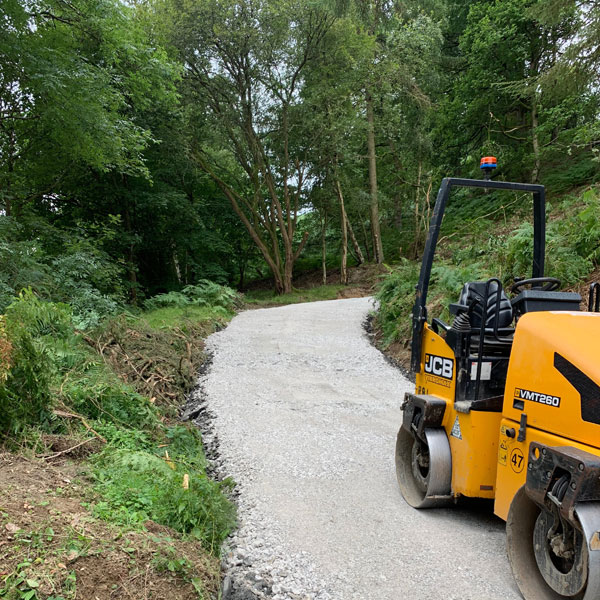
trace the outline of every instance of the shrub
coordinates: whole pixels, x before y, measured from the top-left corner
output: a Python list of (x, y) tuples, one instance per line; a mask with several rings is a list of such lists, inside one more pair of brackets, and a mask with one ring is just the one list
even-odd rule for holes
[[(28, 223), (39, 236), (35, 241), (21, 239), (26, 235), (22, 224), (9, 217), (0, 214), (0, 312), (4, 311), (14, 300), (20, 291), (30, 287), (42, 298), (56, 302), (67, 302), (71, 305), (74, 324), (81, 330), (96, 326), (106, 316), (114, 313), (122, 306), (123, 292), (120, 282), (122, 278), (122, 267), (89, 239), (82, 238), (72, 231), (61, 231), (45, 224), (42, 233), (36, 229), (40, 226), (39, 220)], [(40, 238), (47, 242), (54, 238), (56, 245), (51, 251), (42, 245)]]
[(411, 308), (414, 301), (414, 292), (419, 274), (419, 264), (403, 259), (399, 266), (383, 280), (376, 295), (379, 305), (378, 322), (382, 330), (385, 344), (388, 344), (398, 338), (399, 331), (411, 327), (404, 322), (409, 323)]
[(206, 306), (223, 309), (224, 312), (230, 313), (241, 306), (241, 295), (231, 288), (208, 280), (201, 280), (197, 285), (188, 285), (180, 292), (173, 291), (168, 293), (156, 295), (145, 302), (145, 307), (150, 310), (165, 307)]
[(49, 305), (40, 300), (29, 290), (22, 293), (16, 301), (8, 307), (4, 320), (4, 346), (10, 345), (10, 365), (3, 364), (3, 377), (0, 381), (0, 432), (5, 435), (19, 435), (27, 427), (32, 425), (47, 426), (50, 419), (51, 392), (50, 387), (53, 371), (53, 364), (49, 353), (41, 338), (51, 335), (61, 335), (69, 317), (68, 307)]
[(157, 420), (156, 408), (149, 402), (148, 398), (139, 394), (130, 386), (120, 381), (106, 370), (104, 365), (98, 364), (91, 367), (82, 373), (75, 373), (64, 382), (61, 389), (61, 396), (65, 404), (69, 405), (77, 412), (91, 419), (97, 419), (105, 421), (113, 421), (127, 428), (135, 428), (152, 427)]

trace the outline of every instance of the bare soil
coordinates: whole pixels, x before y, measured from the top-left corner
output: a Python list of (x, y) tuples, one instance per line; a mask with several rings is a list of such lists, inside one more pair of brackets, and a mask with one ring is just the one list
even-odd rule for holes
[(76, 461), (65, 460), (59, 464), (50, 464), (47, 460), (30, 459), (6, 453), (0, 455), (0, 594), (20, 576), (25, 579), (17, 588), (23, 593), (34, 588), (37, 594), (34, 598), (62, 597), (66, 600), (112, 600), (116, 598), (129, 598), (137, 600), (186, 600), (217, 597), (220, 584), (220, 572), (218, 560), (207, 555), (199, 543), (182, 539), (180, 535), (166, 527), (150, 522), (145, 523), (145, 531), (129, 531), (94, 518), (85, 505), (92, 500), (81, 464)]

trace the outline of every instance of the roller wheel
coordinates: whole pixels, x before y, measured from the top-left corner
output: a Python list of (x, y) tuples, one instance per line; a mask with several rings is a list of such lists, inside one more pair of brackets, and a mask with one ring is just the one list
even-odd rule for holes
[[(583, 515), (579, 518), (583, 533), (554, 514), (537, 506), (527, 495), (523, 486), (515, 496), (511, 505), (507, 521), (507, 551), (514, 577), (525, 600), (598, 600), (600, 591), (598, 582), (600, 578), (597, 551), (590, 551), (588, 541), (595, 532), (588, 530), (597, 526), (598, 509), (594, 506), (591, 514), (586, 506), (587, 516)], [(583, 523), (587, 517), (589, 523)]]
[(440, 506), (448, 504), (451, 499), (450, 493), (451, 481), (451, 454), (447, 437), (444, 429), (425, 429), (425, 440), (418, 439), (402, 427), (399, 431), (397, 438), (395, 459), (397, 478), (402, 495), (408, 504), (416, 508), (422, 508)]

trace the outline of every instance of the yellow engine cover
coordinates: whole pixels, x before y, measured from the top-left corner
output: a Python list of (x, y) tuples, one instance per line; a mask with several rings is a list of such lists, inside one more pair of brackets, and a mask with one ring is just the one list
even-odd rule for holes
[[(526, 480), (530, 446), (533, 441), (549, 446), (571, 446), (600, 456), (600, 386), (595, 382), (600, 382), (600, 314), (581, 312), (557, 312), (528, 312), (518, 321), (509, 364), (498, 447), (498, 464), (494, 513), (506, 520), (513, 497)], [(517, 438), (522, 415), (526, 415), (525, 439), (520, 443)]]
[(527, 426), (543, 430), (573, 441), (600, 448), (600, 386), (595, 382), (600, 382), (600, 314), (583, 312), (531, 312), (521, 317), (517, 326), (509, 363), (503, 408), (503, 417), (519, 422), (523, 413), (527, 415)]

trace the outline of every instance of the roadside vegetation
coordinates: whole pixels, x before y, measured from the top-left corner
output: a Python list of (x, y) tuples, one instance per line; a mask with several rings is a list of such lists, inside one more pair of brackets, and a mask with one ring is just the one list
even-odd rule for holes
[[(480, 177), (479, 157), (498, 157), (497, 179), (546, 184), (549, 202), (547, 273), (576, 288), (595, 275), (600, 259), (600, 90), (597, 79), (600, 56), (600, 3), (568, 0), (413, 0), (382, 3), (263, 0), (26, 0), (0, 1), (0, 447), (0, 576), (0, 597), (23, 600), (216, 596), (219, 546), (235, 522), (226, 494), (229, 483), (209, 480), (199, 432), (177, 420), (178, 412), (204, 361), (203, 340), (240, 309), (366, 295), (380, 282), (378, 327), (382, 345), (406, 352), (414, 288), (437, 187), (442, 176)], [(505, 282), (528, 273), (531, 240), (528, 209), (521, 196), (459, 192), (447, 211), (429, 298), (431, 312), (448, 319), (446, 308), (465, 281), (497, 275)], [(102, 573), (113, 583), (101, 589)]]
[[(0, 323), (0, 349), (3, 369), (0, 375), (0, 432), (5, 454), (0, 454), (0, 527), (8, 537), (0, 543), (0, 596), (12, 599), (109, 598), (114, 593), (138, 596), (144, 588), (150, 597), (215, 598), (220, 586), (219, 556), (221, 543), (235, 525), (235, 509), (226, 496), (233, 482), (209, 479), (200, 434), (195, 426), (178, 421), (178, 413), (204, 359), (203, 337), (227, 323), (240, 299), (232, 290), (206, 281), (177, 295), (161, 295), (148, 302), (148, 310), (105, 318), (100, 325), (83, 330), (76, 326), (70, 305), (43, 301), (27, 288), (7, 307)], [(109, 582), (99, 591), (93, 590), (95, 580)], [(37, 475), (41, 486), (30, 484)]]

